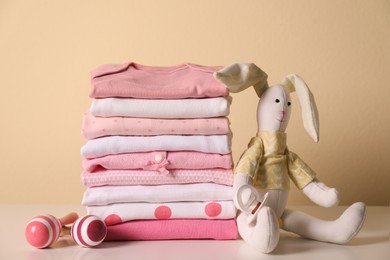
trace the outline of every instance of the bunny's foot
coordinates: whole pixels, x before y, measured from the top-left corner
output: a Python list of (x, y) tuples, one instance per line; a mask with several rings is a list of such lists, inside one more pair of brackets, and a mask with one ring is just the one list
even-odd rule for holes
[(280, 233), (279, 228), (279, 224), (276, 215), (272, 209), (268, 207), (263, 207), (258, 211), (256, 220), (252, 223), (248, 224), (248, 218), (249, 216), (242, 212), (237, 216), (237, 221), (239, 232), (244, 241), (245, 241), (254, 248), (259, 251), (263, 253), (269, 253), (273, 251), (277, 245), (279, 240)]

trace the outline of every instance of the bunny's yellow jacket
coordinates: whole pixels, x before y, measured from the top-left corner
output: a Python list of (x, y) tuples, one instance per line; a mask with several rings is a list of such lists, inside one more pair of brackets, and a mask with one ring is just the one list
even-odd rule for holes
[(253, 181), (252, 185), (259, 189), (281, 189), (285, 190), (290, 188), (290, 178), (300, 190), (304, 188), (308, 183), (312, 182), (315, 176), (315, 172), (294, 153), (289, 151), (286, 144), (286, 133), (278, 131), (259, 131), (256, 136), (252, 138), (247, 148), (241, 157), (235, 170), (235, 173), (241, 173), (250, 174)]

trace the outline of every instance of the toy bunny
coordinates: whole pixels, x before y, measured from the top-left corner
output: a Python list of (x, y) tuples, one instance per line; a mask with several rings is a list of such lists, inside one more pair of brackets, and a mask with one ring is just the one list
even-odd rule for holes
[(315, 203), (324, 207), (329, 207), (337, 205), (339, 200), (337, 191), (318, 181), (314, 172), (295, 154), (286, 147), (286, 130), (290, 116), (292, 104), (290, 96), (290, 92), (296, 91), (301, 107), (304, 126), (306, 130), (316, 143), (319, 139), (318, 115), (313, 96), (304, 81), (298, 76), (294, 74), (286, 76), (282, 84), (269, 87), (267, 81), (267, 74), (254, 64), (240, 63), (227, 66), (213, 75), (232, 92), (239, 92), (253, 85), (260, 99), (258, 105), (257, 111), (258, 131), (256, 137), (252, 138), (247, 148), (241, 157), (235, 169), (234, 189), (234, 202), (239, 211), (237, 218), (237, 223), (240, 235), (251, 246), (264, 253), (268, 253), (274, 250), (279, 240), (279, 228), (295, 233), (303, 237), (320, 241), (340, 244), (348, 242), (358, 233), (365, 219), (365, 205), (359, 202), (352, 205), (335, 221), (326, 221), (315, 218), (302, 212), (292, 211), (285, 208), (287, 202), (290, 179)]

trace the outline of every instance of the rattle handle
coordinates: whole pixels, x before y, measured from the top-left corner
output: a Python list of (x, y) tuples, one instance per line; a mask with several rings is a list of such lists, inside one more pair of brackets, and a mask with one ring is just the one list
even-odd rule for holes
[(79, 217), (77, 213), (74, 212), (70, 212), (72, 213), (69, 213), (63, 217), (59, 219), (60, 222), (62, 226), (63, 226), (74, 223), (78, 218)]
[(66, 226), (62, 226), (60, 233), (60, 237), (62, 237), (66, 235), (70, 235), (71, 233), (71, 227)]

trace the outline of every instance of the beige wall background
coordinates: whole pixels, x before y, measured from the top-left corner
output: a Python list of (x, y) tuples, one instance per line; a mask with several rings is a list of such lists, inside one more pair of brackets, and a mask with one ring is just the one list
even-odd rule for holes
[[(89, 107), (89, 71), (100, 64), (133, 61), (148, 65), (173, 65), (184, 62), (212, 65), (227, 65), (234, 62), (254, 62), (269, 74), (269, 84), (279, 83), (286, 74), (297, 73), (304, 78), (315, 96), (320, 114), (321, 133), (319, 143), (315, 144), (304, 131), (298, 106), (294, 109), (288, 130), (288, 145), (318, 173), (319, 179), (339, 190), (342, 204), (350, 204), (355, 201), (363, 201), (370, 205), (389, 205), (390, 163), (390, 1), (313, 1), (309, 0), (279, 1), (176, 0), (154, 1), (103, 1), (0, 0), (0, 109), (1, 113), (0, 144), (1, 180), (0, 203), (80, 203), (84, 189), (80, 181), (81, 165), (80, 147), (85, 143), (80, 133), (82, 115)], [(253, 89), (234, 95), (230, 117), (233, 133), (233, 154), (236, 162), (250, 139), (256, 132), (256, 108), (258, 99)], [(292, 187), (289, 204), (312, 204), (300, 191)]]

